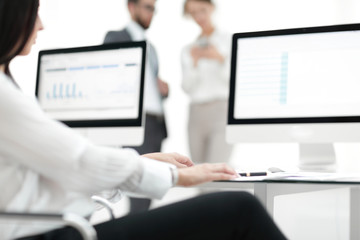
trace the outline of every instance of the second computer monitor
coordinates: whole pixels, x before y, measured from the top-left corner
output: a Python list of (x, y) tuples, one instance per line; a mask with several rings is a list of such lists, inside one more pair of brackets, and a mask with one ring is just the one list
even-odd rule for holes
[(146, 47), (146, 42), (134, 42), (75, 48), (48, 50), (39, 52), (36, 92), (39, 102), (44, 111), (51, 117), (62, 122), (75, 129), (95, 143), (105, 145), (142, 145), (144, 133), (143, 118), (143, 101)]
[(360, 142), (360, 136), (360, 32), (360, 24), (342, 25), (242, 33), (234, 34), (233, 39), (230, 93), (227, 138), (229, 142), (298, 142), (303, 144), (343, 142)]

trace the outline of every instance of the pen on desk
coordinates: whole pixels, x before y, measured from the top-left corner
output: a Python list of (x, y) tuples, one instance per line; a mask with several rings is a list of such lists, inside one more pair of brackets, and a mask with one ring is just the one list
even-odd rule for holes
[(265, 176), (269, 174), (266, 172), (242, 172), (244, 173), (239, 173), (240, 176), (244, 177), (259, 176)]

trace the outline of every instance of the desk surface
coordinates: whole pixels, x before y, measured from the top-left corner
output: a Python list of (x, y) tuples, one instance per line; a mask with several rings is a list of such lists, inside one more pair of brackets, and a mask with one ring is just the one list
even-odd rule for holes
[(283, 176), (280, 178), (271, 178), (275, 175), (260, 177), (243, 177), (235, 180), (210, 182), (202, 185), (200, 187), (228, 190), (228, 189), (241, 191), (244, 190), (253, 190), (254, 193), (263, 204), (272, 217), (274, 214), (274, 209), (275, 201), (277, 196), (293, 194), (306, 193), (326, 190), (330, 190), (338, 188), (349, 188), (350, 199), (349, 208), (350, 220), (349, 224), (350, 230), (350, 234), (349, 239), (354, 240), (360, 239), (360, 228), (358, 228), (360, 216), (360, 205), (358, 204), (360, 201), (360, 176), (347, 174), (347, 175), (316, 173), (311, 174), (300, 174), (297, 176), (290, 174), (287, 176)]
[(333, 180), (306, 180), (286, 179), (264, 179), (260, 180), (260, 179), (253, 180), (249, 179), (250, 180), (243, 180), (245, 181), (239, 180), (235, 180), (215, 181), (213, 182), (232, 183), (297, 183), (306, 184), (304, 183), (313, 184), (333, 184), (358, 185), (360, 184), (360, 179), (359, 179), (356, 181), (349, 181), (341, 180), (343, 181), (335, 180), (337, 181)]
[(289, 173), (283, 172), (279, 173), (271, 174), (267, 176), (245, 177), (241, 177), (237, 179), (233, 180), (225, 181), (218, 181), (221, 182), (225, 182), (244, 183), (248, 182), (257, 183), (298, 183), (321, 184), (330, 184), (353, 185), (360, 185), (360, 174), (341, 174), (337, 173), (309, 172), (301, 172)]

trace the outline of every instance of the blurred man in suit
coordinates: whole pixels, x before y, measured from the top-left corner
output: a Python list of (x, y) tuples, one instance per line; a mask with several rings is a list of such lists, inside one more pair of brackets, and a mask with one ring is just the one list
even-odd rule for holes
[[(163, 100), (168, 96), (169, 92), (168, 84), (160, 79), (158, 75), (159, 70), (157, 53), (154, 47), (150, 44), (148, 44), (148, 53), (145, 78), (145, 92), (144, 109), (146, 113), (145, 132), (144, 142), (142, 146), (133, 148), (141, 154), (153, 152), (160, 152), (162, 142), (167, 136), (164, 114), (163, 104)], [(105, 38), (104, 43), (126, 42), (133, 41), (141, 41), (146, 40), (145, 32), (150, 27), (154, 14), (156, 0), (128, 0), (128, 8), (131, 18), (130, 22), (123, 30), (117, 31), (111, 31), (107, 33)], [(130, 213), (134, 213), (150, 209), (151, 199), (134, 198), (130, 198)]]

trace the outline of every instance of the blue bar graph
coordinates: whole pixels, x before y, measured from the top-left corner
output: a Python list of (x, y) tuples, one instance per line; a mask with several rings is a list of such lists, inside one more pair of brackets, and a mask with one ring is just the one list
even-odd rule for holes
[(63, 85), (61, 82), (59, 85), (59, 98), (61, 98), (62, 100), (63, 96)]
[(66, 98), (70, 98), (70, 87), (68, 83), (66, 86)]
[[(77, 92), (77, 87), (76, 83), (62, 84), (64, 83), (60, 83), (56, 84), (53, 84), (52, 89), (52, 94), (48, 91), (46, 94), (46, 98), (49, 100), (55, 99), (53, 100), (60, 99), (72, 99), (81, 98), (83, 97), (83, 93), (81, 91)], [(65, 88), (64, 86), (65, 84)]]
[(76, 83), (73, 83), (72, 94), (73, 98), (76, 98)]
[(57, 99), (57, 92), (56, 94), (57, 88), (55, 83), (53, 86), (53, 98), (56, 99)]
[[(75, 79), (70, 80), (67, 75), (58, 75), (60, 74), (64, 74), (67, 72), (73, 72), (69, 74), (76, 72), (76, 79), (81, 79), (82, 72), (88, 71), (88, 72), (97, 70), (102, 71), (112, 71), (124, 66), (129, 67), (139, 66), (137, 63), (130, 62), (121, 65), (117, 63), (91, 64), (79, 64), (71, 67), (65, 66), (56, 67), (45, 69), (45, 73), (56, 76), (56, 79), (61, 79), (62, 76), (64, 81), (55, 80), (55, 82), (51, 85), (50, 89), (46, 91), (45, 97), (50, 101), (56, 100), (60, 102), (62, 100), (79, 99), (86, 98), (87, 94), (82, 91), (81, 86), (83, 81), (77, 83)], [(122, 93), (128, 90), (123, 88)]]

